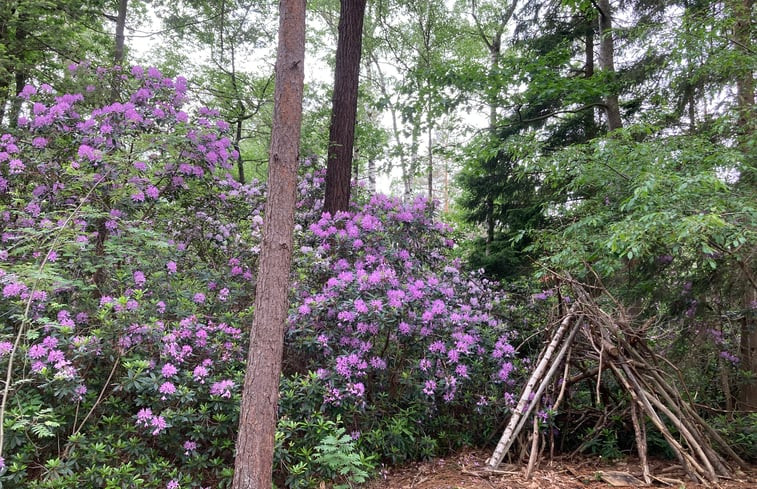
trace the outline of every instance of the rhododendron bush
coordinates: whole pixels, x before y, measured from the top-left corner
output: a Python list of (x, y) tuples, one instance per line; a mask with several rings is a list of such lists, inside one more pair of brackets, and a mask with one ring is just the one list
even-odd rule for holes
[[(49, 86), (27, 87), (21, 95), (28, 101), (17, 132), (0, 136), (1, 273), (3, 370), (10, 372), (3, 385), (3, 476), (8, 486), (30, 487), (32, 480), (45, 481), (75, 474), (84, 485), (100, 486), (99, 480), (129, 479), (138, 474), (147, 486), (160, 487), (217, 457), (224, 461), (232, 454), (235, 426), (228, 400), (239, 393), (240, 364), (247, 351), (241, 325), (247, 321), (253, 281), (254, 245), (258, 241), (263, 189), (257, 184), (242, 186), (227, 174), (237, 156), (224, 132), (228, 126), (210, 109), (198, 109), (192, 117), (182, 109), (187, 100), (185, 80), (164, 78), (158, 70), (135, 67), (128, 73), (71, 65), (71, 75), (82, 87), (81, 93), (56, 95)], [(107, 104), (114, 81), (120, 84), (124, 101)], [(95, 456), (114, 473), (90, 467)]]
[[(354, 204), (351, 212), (325, 213), (309, 226), (303, 240), (299, 268), (310, 270), (296, 285), (298, 307), (293, 309), (289, 322), (288, 345), (298, 353), (289, 360), (315, 371), (326, 387), (324, 400), (329, 409), (340, 411), (340, 406), (381, 408), (383, 415), (410, 405), (421, 406), (430, 419), (451, 408), (473, 411), (486, 409), (490, 402), (502, 402), (512, 383), (514, 349), (509, 342), (513, 333), (504, 327), (496, 312), (503, 298), (499, 297), (493, 284), (482, 277), (464, 272), (458, 259), (451, 259), (449, 251), (454, 245), (451, 227), (434, 218), (433, 205), (422, 197), (407, 206), (398, 199), (374, 194), (362, 205)], [(362, 427), (371, 426), (370, 420), (360, 419)]]
[[(241, 185), (229, 174), (237, 156), (225, 133), (229, 126), (210, 108), (189, 109), (186, 80), (165, 78), (157, 69), (104, 70), (73, 64), (69, 76), (81, 91), (62, 95), (45, 85), (23, 89), (24, 109), (16, 131), (0, 135), (0, 371), (8, 374), (2, 378), (2, 446), (0, 477), (3, 487), (218, 487), (229, 483), (254, 289), (254, 271), (262, 221), (264, 186), (257, 182)], [(492, 284), (467, 272), (451, 257), (451, 230), (434, 218), (433, 205), (421, 199), (409, 205), (384, 196), (357, 197), (351, 212), (320, 215), (321, 172), (309, 165), (302, 179), (298, 218), (299, 249), (296, 259), (283, 383), (276, 469), (280, 483), (303, 488), (339, 474), (326, 456), (307, 458), (349, 430), (356, 445), (341, 443), (342, 449), (387, 454), (388, 430), (379, 417), (412, 412), (415, 433), (435, 436), (434, 422), (443, 416), (497, 415), (506, 409), (516, 370), (511, 333), (497, 317), (501, 300)], [(356, 478), (372, 465), (367, 458), (347, 471)]]

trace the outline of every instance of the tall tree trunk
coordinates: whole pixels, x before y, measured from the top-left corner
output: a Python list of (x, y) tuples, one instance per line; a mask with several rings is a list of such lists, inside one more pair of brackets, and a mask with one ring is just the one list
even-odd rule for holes
[(118, 10), (116, 23), (114, 55), (113, 59), (116, 66), (120, 65), (124, 62), (124, 57), (125, 35), (124, 36), (126, 17), (128, 6), (128, 0), (119, 0)]
[[(113, 62), (115, 66), (122, 66), (124, 61), (125, 31), (126, 18), (128, 7), (128, 0), (119, 0), (116, 22), (114, 49)], [(111, 89), (111, 100), (114, 102), (118, 101), (120, 96), (121, 79), (118, 73), (113, 73)]]
[(233, 143), (234, 148), (237, 152), (237, 158), (238, 180), (242, 185), (246, 184), (246, 179), (243, 159), (241, 149), (241, 144), (243, 120), (242, 116), (244, 113), (243, 105), (240, 101), (239, 105), (241, 109), (240, 114), (236, 122), (236, 126), (235, 137)]
[(410, 155), (409, 156), (408, 169), (407, 173), (403, 177), (405, 180), (405, 190), (404, 201), (409, 203), (412, 197), (416, 179), (420, 175), (421, 161), (420, 162), (419, 148), (421, 141), (420, 126), (417, 124), (413, 124), (411, 135)]
[[(23, 89), (26, 84), (27, 76), (25, 69), (22, 68), (15, 72), (14, 79), (15, 88), (14, 92), (15, 96), (11, 100), (11, 109), (9, 115), (9, 126), (13, 128), (17, 127), (19, 117), (21, 112), (22, 100), (18, 95)], [(26, 36), (24, 32), (24, 39)]]
[[(742, 173), (740, 184), (748, 192), (753, 193), (757, 182), (757, 175), (755, 175), (755, 157), (753, 145), (755, 130), (755, 88), (753, 72), (745, 62), (736, 77), (736, 106), (738, 113), (737, 125), (738, 131), (738, 145), (742, 152), (745, 160), (744, 168), (748, 170)], [(757, 410), (757, 317), (753, 306), (757, 303), (757, 291), (749, 280), (742, 280), (745, 288), (742, 298), (742, 307), (744, 316), (741, 323), (740, 368), (748, 373), (748, 379), (744, 382), (739, 391), (737, 407), (746, 410)], [(751, 14), (754, 4), (753, 0), (730, 0), (731, 15), (734, 21), (733, 36), (736, 50), (744, 55), (744, 59), (748, 59), (753, 45), (753, 35), (751, 25)], [(754, 260), (750, 258), (745, 265), (746, 273), (754, 269)]]
[(272, 485), (272, 468), (277, 415), (278, 393), (282, 361), (284, 328), (288, 309), (288, 291), (292, 252), (299, 144), (301, 130), (305, 47), (305, 0), (280, 0), (279, 7), (280, 20), (274, 101), (274, 114), (269, 159), (268, 188), (255, 300), (255, 311), (242, 396), (233, 485), (232, 489), (270, 489)]
[(493, 243), (495, 232), (494, 205), (494, 200), (492, 196), (488, 196), (486, 202), (486, 211), (487, 209), (486, 218), (487, 230), (486, 239), (485, 256), (489, 256), (491, 253), (491, 247)]
[(333, 213), (340, 210), (346, 211), (349, 207), (352, 158), (357, 110), (357, 103), (360, 63), (362, 47), (362, 34), (366, 0), (341, 0), (336, 57), (335, 78), (332, 100), (332, 109), (327, 157), (327, 167), (324, 210)]
[[(614, 60), (614, 43), (612, 29), (612, 9), (610, 4), (610, 0), (597, 0), (597, 4), (599, 12), (600, 58), (600, 68), (612, 75), (615, 73)], [(616, 129), (622, 128), (622, 122), (620, 114), (618, 97), (614, 87), (610, 87), (609, 94), (605, 98), (605, 108), (608, 121), (608, 128), (611, 132)], [(612, 83), (613, 76), (610, 77)]]

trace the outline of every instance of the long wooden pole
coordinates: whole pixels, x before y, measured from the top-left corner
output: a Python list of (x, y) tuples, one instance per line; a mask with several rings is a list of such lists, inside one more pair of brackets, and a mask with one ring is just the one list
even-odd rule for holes
[[(533, 409), (535, 404), (534, 399), (538, 399), (545, 389), (548, 382), (554, 374), (561, 360), (566, 353), (578, 329), (578, 324), (574, 325), (567, 341), (565, 341), (558, 355), (557, 361), (552, 362), (552, 358), (556, 349), (563, 339), (568, 328), (575, 315), (575, 306), (573, 306), (567, 315), (563, 319), (526, 385), (517, 405), (499, 442), (487, 464), (490, 468), (498, 468), (505, 454), (512, 444), (514, 439), (523, 427), (528, 416)], [(544, 371), (551, 365), (545, 377)], [(534, 391), (538, 382), (540, 386)]]

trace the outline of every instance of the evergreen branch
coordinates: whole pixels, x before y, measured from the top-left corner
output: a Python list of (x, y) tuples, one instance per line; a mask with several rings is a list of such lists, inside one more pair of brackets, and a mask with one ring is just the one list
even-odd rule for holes
[(498, 129), (513, 126), (517, 124), (527, 124), (539, 121), (562, 114), (569, 113), (579, 113), (595, 107), (606, 108), (606, 104), (599, 102), (588, 104), (575, 109), (571, 109), (557, 110), (528, 119), (523, 119), (519, 106), (515, 109), (518, 117), (518, 121), (513, 121), (503, 124), (499, 124), (495, 126)]

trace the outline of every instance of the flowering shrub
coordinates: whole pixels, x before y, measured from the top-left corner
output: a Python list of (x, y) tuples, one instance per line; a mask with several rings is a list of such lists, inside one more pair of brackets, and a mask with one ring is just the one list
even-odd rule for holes
[[(167, 79), (154, 69), (106, 70), (73, 64), (69, 71), (80, 92), (58, 95), (49, 85), (23, 89), (24, 109), (16, 131), (0, 135), (0, 370), (9, 374), (2, 381), (0, 483), (6, 488), (107, 487), (183, 488), (222, 487), (230, 481), (247, 342), (265, 189), (258, 181), (242, 186), (228, 172), (237, 156), (224, 134), (228, 126), (212, 109), (183, 110), (188, 98), (184, 79)], [(398, 459), (432, 455), (445, 428), (476, 423), (467, 433), (481, 433), (480, 425), (506, 407), (514, 378), (513, 335), (497, 316), (499, 297), (482, 277), (467, 274), (449, 254), (454, 245), (450, 228), (435, 219), (432, 204), (420, 199), (410, 206), (384, 196), (361, 197), (351, 212), (321, 216), (322, 173), (309, 167), (301, 182), (297, 230), (301, 245), (296, 260), (276, 460), (276, 480), (290, 487), (308, 487), (341, 473), (346, 484), (364, 479), (373, 466), (372, 452)]]
[[(212, 110), (200, 108), (192, 117), (182, 109), (187, 100), (185, 80), (164, 78), (157, 70), (134, 67), (129, 73), (71, 65), (71, 75), (83, 87), (80, 93), (56, 95), (50, 86), (23, 89), (26, 109), (15, 133), (0, 135), (0, 287), (4, 299), (0, 303), (0, 364), (11, 382), (3, 384), (3, 435), (0, 479), (9, 487), (97, 486), (138, 477), (140, 487), (165, 487), (169, 483), (195, 488), (228, 477), (236, 429), (236, 406), (247, 347), (241, 325), (248, 322), (254, 282), (251, 269), (257, 257), (264, 189), (256, 182), (242, 186), (227, 173), (237, 156), (224, 132), (228, 127)], [(106, 103), (116, 79), (123, 95), (118, 102)]]
[(308, 226), (297, 268), (308, 271), (295, 286), (299, 298), (289, 320), (288, 343), (298, 363), (290, 362), (289, 369), (313, 369), (326, 386), (324, 402), (330, 409), (356, 421), (354, 429), (370, 431), (375, 417), (359, 415), (364, 409), (375, 410), (386, 416), (412, 405), (422, 405), (414, 422), (429, 432), (431, 421), (447, 411), (481, 413), (492, 402), (502, 407), (513, 382), (514, 350), (509, 341), (515, 334), (498, 319), (497, 306), (503, 298), (494, 292), (495, 286), (482, 277), (465, 273), (459, 261), (449, 257), (454, 244), (449, 226), (435, 219), (432, 204), (420, 198), (410, 205), (384, 195), (373, 195), (362, 205), (355, 203), (351, 211), (330, 216), (327, 212)]

